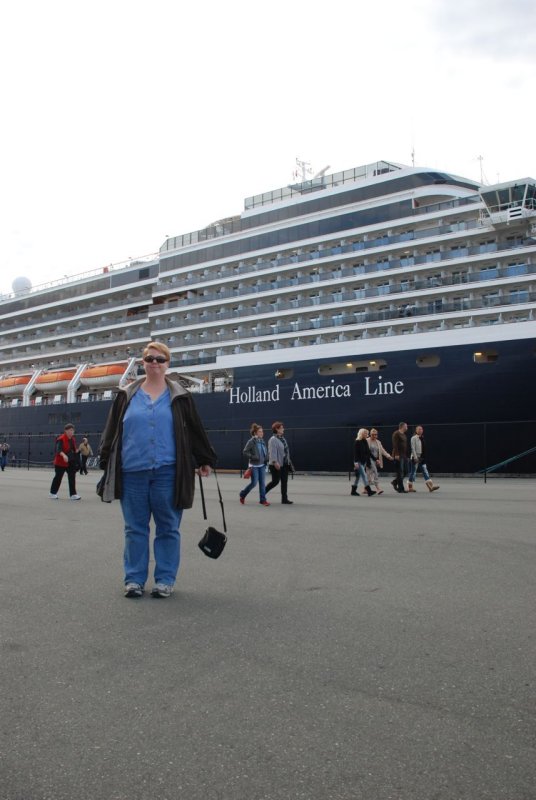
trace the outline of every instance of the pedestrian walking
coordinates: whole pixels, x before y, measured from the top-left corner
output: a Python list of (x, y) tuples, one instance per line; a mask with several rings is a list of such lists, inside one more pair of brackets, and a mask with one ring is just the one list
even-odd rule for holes
[(92, 456), (93, 452), (88, 440), (87, 437), (84, 437), (81, 442), (79, 447), (80, 459), (80, 475), (88, 475), (87, 464), (88, 457)]
[(153, 597), (169, 598), (173, 590), (180, 563), (180, 525), (183, 511), (193, 505), (196, 468), (201, 476), (208, 476), (216, 458), (190, 393), (180, 384), (165, 377), (172, 355), (164, 343), (150, 342), (143, 350), (144, 376), (119, 389), (109, 414), (99, 447), (100, 463), (105, 473), (99, 484), (99, 493), (105, 502), (120, 498), (125, 531), (124, 564), (124, 593), (126, 597), (137, 598), (143, 595), (149, 571), (150, 549), (150, 520), (152, 515), (155, 524), (154, 551), (154, 585), (151, 592)]
[(369, 446), (367, 441), (368, 429), (362, 428), (358, 431), (354, 446), (354, 471), (355, 477), (354, 482), (351, 488), (351, 496), (358, 496), (358, 490), (359, 478), (363, 481), (365, 492), (369, 497), (377, 493), (371, 489), (366, 471), (371, 466), (371, 459)]
[(56, 437), (54, 463), (55, 473), (50, 489), (49, 497), (54, 500), (59, 500), (58, 492), (64, 476), (66, 473), (68, 478), (69, 494), (71, 501), (78, 501), (82, 498), (77, 494), (76, 487), (76, 474), (80, 465), (77, 445), (74, 437), (75, 429), (72, 423), (65, 424), (63, 435)]
[(7, 442), (3, 442), (0, 448), (0, 463), (1, 471), (4, 471), (7, 464), (8, 456), (10, 450), (10, 446)]
[(293, 501), (289, 500), (288, 495), (288, 476), (295, 471), (290, 456), (290, 451), (288, 443), (284, 436), (284, 423), (277, 421), (272, 424), (272, 435), (268, 442), (268, 450), (269, 468), (271, 476), (271, 480), (266, 487), (266, 494), (281, 483), (281, 504), (293, 504)]
[(243, 505), (247, 496), (258, 483), (259, 489), (259, 503), (264, 506), (270, 506), (266, 499), (266, 484), (265, 480), (268, 457), (267, 448), (263, 438), (264, 434), (263, 427), (257, 423), (253, 423), (250, 428), (251, 437), (246, 444), (243, 451), (244, 455), (248, 458), (248, 468), (250, 471), (250, 481), (246, 487), (240, 491), (239, 495), (240, 503)]
[(367, 474), (371, 487), (374, 487), (377, 494), (384, 493), (380, 486), (378, 468), (383, 469), (383, 457), (386, 457), (388, 460), (393, 461), (392, 456), (386, 451), (378, 437), (378, 430), (373, 427), (367, 440), (370, 452), (370, 466), (368, 467)]
[(408, 488), (408, 492), (415, 492), (414, 484), (416, 479), (417, 471), (420, 469), (425, 480), (425, 484), (430, 492), (437, 491), (440, 487), (434, 483), (430, 476), (426, 461), (427, 452), (424, 437), (424, 430), (422, 425), (417, 425), (414, 434), (411, 438), (411, 461)]
[(404, 486), (404, 478), (407, 474), (408, 470), (408, 445), (406, 433), (408, 427), (406, 422), (400, 422), (398, 428), (392, 435), (392, 454), (396, 467), (396, 478), (391, 482), (395, 490), (400, 493), (408, 493)]

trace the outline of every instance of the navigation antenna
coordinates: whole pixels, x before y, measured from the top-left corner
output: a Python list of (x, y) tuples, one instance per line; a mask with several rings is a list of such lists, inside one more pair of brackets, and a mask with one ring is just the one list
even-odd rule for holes
[(484, 157), (480, 155), (476, 158), (480, 163), (480, 181), (481, 185), (489, 185), (489, 182), (483, 170), (483, 163)]
[(293, 180), (300, 180), (300, 182), (304, 182), (307, 178), (307, 175), (312, 175), (313, 171), (310, 162), (304, 161), (296, 157), (296, 162), (298, 169), (294, 170), (293, 175)]

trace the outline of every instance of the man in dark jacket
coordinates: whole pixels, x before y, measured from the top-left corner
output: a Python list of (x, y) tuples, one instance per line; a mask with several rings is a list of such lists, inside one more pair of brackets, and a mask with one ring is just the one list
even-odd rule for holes
[(398, 428), (392, 435), (392, 454), (396, 467), (396, 478), (391, 482), (396, 491), (400, 493), (407, 493), (403, 481), (404, 477), (408, 471), (408, 445), (406, 433), (408, 426), (406, 422), (400, 422)]

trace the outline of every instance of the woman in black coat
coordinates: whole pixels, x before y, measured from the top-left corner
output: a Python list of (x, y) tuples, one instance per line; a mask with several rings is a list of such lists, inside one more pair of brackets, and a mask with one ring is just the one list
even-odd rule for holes
[(367, 441), (368, 433), (366, 429), (363, 428), (358, 431), (354, 446), (354, 465), (355, 479), (351, 489), (351, 495), (358, 496), (358, 489), (359, 477), (363, 481), (368, 497), (377, 494), (370, 487), (365, 468), (370, 467), (371, 461), (369, 445)]

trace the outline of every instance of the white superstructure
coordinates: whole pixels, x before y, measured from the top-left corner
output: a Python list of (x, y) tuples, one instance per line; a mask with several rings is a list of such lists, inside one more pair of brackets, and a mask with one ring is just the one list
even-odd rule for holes
[[(342, 173), (325, 175), (247, 199), (242, 215), (224, 219), (202, 230), (166, 240), (157, 255), (30, 290), (26, 288), (0, 300), (0, 378), (68, 368), (131, 361), (150, 338), (163, 341), (171, 348), (174, 370), (191, 377), (198, 390), (220, 389), (231, 382), (233, 366), (248, 363), (280, 363), (370, 351), (371, 341), (382, 337), (383, 350), (417, 347), (429, 337), (442, 344), (490, 338), (487, 329), (493, 328), (494, 340), (535, 337), (536, 209), (536, 182), (530, 178), (483, 188), (465, 179), (432, 170), (379, 162)], [(12, 382), (4, 395), (0, 379), (0, 396), (4, 404), (16, 402)], [(70, 386), (74, 397), (84, 387)]]

